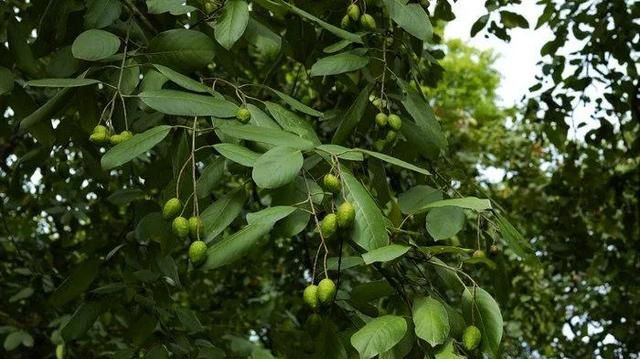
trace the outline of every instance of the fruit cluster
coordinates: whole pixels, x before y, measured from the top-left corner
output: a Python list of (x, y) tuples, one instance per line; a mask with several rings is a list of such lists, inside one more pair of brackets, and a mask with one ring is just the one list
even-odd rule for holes
[(397, 137), (398, 132), (402, 126), (402, 120), (397, 114), (391, 113), (388, 115), (383, 112), (379, 112), (375, 117), (375, 121), (378, 127), (381, 129), (389, 128), (385, 134), (384, 138), (378, 139), (374, 144), (376, 151), (382, 151), (386, 145), (393, 142)]
[(181, 215), (182, 209), (182, 202), (177, 198), (171, 198), (164, 204), (162, 212), (163, 217), (167, 220), (172, 220), (172, 230), (174, 234), (180, 238), (185, 238), (189, 236), (194, 240), (189, 247), (188, 254), (191, 261), (194, 265), (202, 263), (206, 257), (207, 244), (200, 239), (203, 229), (203, 223), (199, 216), (193, 216), (188, 219)]
[(115, 145), (126, 141), (132, 138), (134, 134), (130, 131), (126, 130), (118, 134), (111, 134), (109, 130), (106, 126), (101, 125), (97, 125), (93, 130), (92, 134), (90, 135), (89, 140), (97, 144), (105, 144), (109, 143)]
[(376, 21), (372, 15), (365, 13), (361, 14), (360, 8), (356, 3), (352, 3), (352, 4), (348, 6), (346, 13), (341, 21), (341, 26), (344, 28), (349, 28), (353, 20), (354, 24), (359, 22), (362, 27), (367, 30), (374, 31), (377, 27)]

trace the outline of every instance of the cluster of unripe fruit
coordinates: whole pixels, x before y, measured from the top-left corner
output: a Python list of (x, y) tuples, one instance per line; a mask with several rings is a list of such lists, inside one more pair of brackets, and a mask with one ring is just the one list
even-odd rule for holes
[(185, 238), (189, 235), (194, 240), (189, 247), (188, 254), (190, 259), (193, 264), (200, 264), (206, 257), (207, 246), (205, 242), (199, 239), (202, 236), (203, 224), (199, 216), (193, 216), (188, 219), (180, 215), (182, 208), (182, 202), (177, 198), (171, 198), (164, 204), (162, 214), (164, 219), (172, 220), (172, 230), (174, 234), (180, 238)]
[(374, 144), (376, 150), (379, 151), (383, 150), (387, 143), (392, 143), (397, 138), (397, 134), (402, 126), (402, 121), (400, 117), (396, 114), (392, 113), (388, 115), (380, 111), (375, 117), (375, 121), (379, 128), (383, 129), (387, 127), (389, 128), (384, 137), (385, 138), (378, 139)]
[(106, 126), (100, 125), (94, 126), (94, 128), (92, 133), (89, 138), (90, 141), (99, 144), (104, 144), (109, 143), (115, 145), (126, 141), (132, 138), (134, 134), (130, 131), (126, 130), (118, 134), (111, 134), (109, 130)]
[(308, 286), (304, 289), (303, 296), (304, 303), (312, 309), (314, 310), (318, 309), (320, 305), (326, 305), (330, 304), (333, 300), (335, 296), (337, 288), (334, 282), (330, 278), (325, 278), (320, 281), (317, 285), (312, 284)]
[(342, 28), (346, 28), (350, 26), (352, 21), (355, 22), (359, 22), (362, 27), (369, 30), (376, 30), (377, 26), (376, 22), (372, 15), (365, 13), (361, 15), (360, 9), (357, 4), (353, 3), (354, 4), (349, 5), (347, 9), (346, 15), (342, 18), (341, 23)]

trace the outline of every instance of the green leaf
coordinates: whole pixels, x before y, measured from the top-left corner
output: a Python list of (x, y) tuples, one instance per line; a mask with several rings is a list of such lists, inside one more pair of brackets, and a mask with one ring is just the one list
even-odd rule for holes
[(338, 271), (338, 264), (340, 264), (340, 270), (344, 270), (362, 265), (364, 262), (361, 256), (347, 256), (341, 258), (341, 262), (338, 257), (332, 257), (328, 258), (327, 265), (327, 270)]
[(278, 96), (293, 109), (312, 116), (318, 117), (322, 117), (323, 113), (312, 108), (300, 102), (294, 98), (284, 93), (274, 89), (269, 88)]
[(9, 334), (5, 339), (3, 346), (6, 351), (10, 351), (14, 350), (20, 346), (21, 344), (27, 347), (33, 347), (34, 341), (32, 336), (28, 333), (22, 330), (17, 330), (19, 331), (14, 331)]
[(226, 158), (243, 166), (248, 167), (253, 167), (255, 163), (260, 156), (260, 154), (252, 151), (243, 146), (238, 145), (229, 143), (221, 143), (213, 146), (220, 154)]
[(109, 26), (121, 16), (122, 6), (120, 2), (116, 0), (87, 0), (87, 9), (84, 16), (84, 24), (85, 28), (95, 28), (100, 29)]
[(211, 63), (215, 54), (215, 44), (207, 35), (199, 31), (183, 29), (173, 29), (158, 34), (151, 40), (147, 54), (153, 63), (159, 63), (174, 69), (199, 69)]
[(212, 160), (202, 171), (196, 183), (197, 187), (197, 198), (204, 198), (208, 196), (211, 192), (218, 184), (221, 180), (224, 174), (224, 158), (219, 157)]
[(540, 264), (539, 260), (535, 255), (534, 251), (531, 245), (513, 225), (509, 221), (506, 217), (497, 213), (496, 217), (502, 238), (504, 239), (510, 249), (518, 256), (527, 261), (528, 265), (539, 266)]
[(526, 18), (519, 14), (513, 12), (502, 10), (504, 11), (500, 11), (501, 19), (503, 23), (506, 28), (514, 28), (519, 27), (524, 29), (529, 28), (529, 24)]
[(199, 116), (212, 116), (224, 118), (235, 117), (238, 106), (231, 102), (210, 96), (200, 95), (174, 90), (156, 90), (152, 91), (145, 91), (139, 94), (139, 96), (145, 104), (155, 110), (169, 115), (188, 116), (192, 117)]
[(247, 197), (246, 193), (242, 188), (238, 188), (219, 199), (204, 210), (200, 215), (204, 228), (204, 232), (206, 235), (205, 241), (210, 242), (226, 229), (240, 213)]
[(432, 346), (444, 343), (449, 336), (450, 328), (448, 316), (445, 306), (437, 300), (431, 297), (423, 297), (415, 300), (414, 302), (412, 314), (415, 327), (415, 332), (418, 337), (426, 341)]
[(272, 115), (276, 122), (285, 130), (296, 134), (307, 140), (319, 146), (320, 141), (313, 127), (310, 122), (278, 104), (270, 102), (265, 103), (268, 112)]
[(225, 238), (209, 247), (207, 251), (207, 258), (202, 267), (203, 270), (212, 270), (234, 262), (245, 255), (255, 247), (260, 238), (267, 234), (272, 229), (273, 223), (258, 223), (249, 225), (239, 231)]
[(431, 23), (427, 14), (420, 4), (413, 3), (411, 4), (407, 4), (403, 1), (399, 0), (383, 0), (392, 20), (411, 35), (423, 41), (427, 41), (431, 39), (433, 32)]
[(341, 171), (343, 181), (346, 200), (350, 201), (354, 208), (356, 213), (352, 239), (359, 246), (368, 251), (383, 247), (389, 244), (389, 239), (385, 225), (385, 218), (375, 202), (365, 188), (354, 176), (344, 169)]
[(453, 340), (449, 340), (446, 344), (441, 347), (439, 351), (435, 354), (435, 359), (466, 359), (466, 357), (464, 356), (458, 355), (455, 350), (455, 348), (453, 344)]
[(80, 59), (90, 61), (95, 61), (104, 59), (116, 54), (120, 46), (120, 39), (115, 35), (103, 30), (91, 29), (80, 34), (74, 41), (72, 45), (72, 52), (74, 57)]
[(443, 207), (437, 207), (430, 210), (426, 217), (426, 228), (430, 235), (436, 240), (441, 240), (453, 237), (455, 235), (463, 228), (466, 217), (462, 208), (453, 206), (447, 206)]
[(61, 334), (65, 341), (70, 341), (79, 338), (83, 335), (92, 327), (99, 315), (103, 313), (106, 306), (99, 302), (88, 302), (82, 304), (71, 317), (65, 326), (61, 329)]
[(418, 185), (402, 193), (398, 197), (398, 202), (400, 209), (403, 214), (414, 214), (419, 212), (429, 203), (442, 200), (443, 196), (441, 191), (432, 187), (425, 185)]
[[(417, 91), (407, 85), (403, 82), (400, 82), (405, 93), (402, 103), (405, 108), (415, 121), (416, 125), (423, 130), (426, 137), (422, 139), (438, 148), (440, 150), (444, 150), (447, 145), (447, 141), (439, 123), (429, 105), (420, 95)], [(409, 130), (403, 130), (402, 133), (405, 134)]]
[(154, 64), (153, 66), (167, 78), (171, 81), (185, 89), (196, 92), (205, 93), (211, 92), (211, 89), (206, 85), (199, 82), (172, 69), (162, 65)]
[(324, 76), (335, 75), (353, 71), (363, 68), (369, 63), (369, 58), (365, 56), (362, 56), (349, 52), (342, 53), (322, 58), (315, 62), (311, 68), (310, 72), (310, 76)]
[(185, 328), (191, 333), (196, 333), (204, 330), (205, 329), (199, 320), (195, 312), (189, 309), (185, 308), (176, 308), (175, 311), (178, 319)]
[(420, 251), (430, 256), (442, 254), (458, 254), (467, 255), (471, 254), (476, 250), (472, 249), (453, 246), (429, 246), (427, 247), (420, 247)]
[(371, 85), (366, 85), (344, 115), (342, 120), (331, 141), (334, 144), (341, 144), (345, 143), (363, 116), (368, 102), (371, 89)]
[(109, 170), (119, 166), (132, 160), (148, 151), (164, 139), (168, 134), (171, 129), (171, 126), (161, 125), (152, 128), (142, 133), (134, 135), (132, 138), (115, 146), (105, 153), (101, 160), (101, 165), (104, 170)]
[(470, 36), (473, 37), (485, 27), (489, 20), (490, 16), (489, 14), (485, 14), (477, 19), (471, 27)]
[(370, 264), (376, 262), (385, 262), (393, 260), (398, 258), (402, 256), (408, 252), (410, 248), (409, 246), (398, 244), (393, 244), (386, 246), (375, 249), (363, 254), (362, 257), (366, 264)]
[(251, 125), (245, 125), (243, 126), (223, 126), (219, 127), (219, 131), (226, 135), (237, 138), (252, 141), (265, 143), (277, 146), (286, 146), (292, 148), (303, 150), (309, 150), (315, 147), (313, 143), (297, 135), (279, 129), (262, 127)]
[(327, 153), (334, 156), (344, 160), (355, 161), (363, 161), (364, 157), (362, 153), (359, 149), (353, 149), (338, 145), (330, 144), (324, 144), (316, 147), (316, 151), (320, 154)]
[(364, 43), (360, 35), (354, 34), (339, 28), (322, 20), (303, 10), (298, 8), (292, 4), (284, 1), (285, 0), (276, 0), (278, 4), (279, 4), (287, 8), (291, 11), (298, 15), (303, 17), (310, 21), (314, 22), (326, 30), (341, 38), (342, 38), (351, 42), (360, 43)]
[(21, 300), (29, 298), (34, 292), (33, 288), (29, 287), (25, 287), (18, 292), (14, 295), (9, 298), (9, 303), (13, 303)]
[(371, 151), (364, 149), (356, 149), (359, 151), (368, 155), (379, 159), (391, 164), (407, 169), (412, 170), (412, 171), (426, 175), (430, 175), (430, 172), (425, 169), (419, 167), (411, 164), (402, 160), (396, 158), (382, 153)]
[(392, 315), (386, 315), (374, 319), (369, 322), (362, 328), (352, 335), (351, 339), (351, 343), (360, 355), (360, 359), (367, 359), (372, 358), (389, 350), (401, 341), (407, 330), (407, 324), (405, 319), (401, 317)]
[(492, 353), (494, 357), (498, 357), (500, 344), (503, 332), (503, 319), (499, 307), (497, 303), (490, 294), (481, 288), (476, 287), (474, 288), (466, 288), (463, 294), (462, 304), (463, 312), (468, 323), (472, 323), (480, 329), (482, 336), (482, 348), (484, 352)]
[(9, 93), (13, 90), (15, 77), (11, 71), (8, 68), (0, 66), (0, 95), (4, 94)]
[(89, 259), (76, 266), (71, 273), (51, 295), (48, 299), (48, 303), (52, 306), (57, 307), (67, 303), (83, 293), (91, 284), (95, 279), (98, 274), (100, 265), (100, 261), (96, 259)]
[(293, 181), (297, 176), (303, 164), (303, 158), (302, 154), (299, 150), (287, 147), (275, 147), (265, 153), (257, 159), (254, 165), (252, 173), (252, 178), (258, 187), (270, 189), (281, 187)]
[(216, 40), (225, 48), (228, 50), (241, 38), (249, 22), (249, 13), (247, 1), (242, 0), (226, 0), (224, 4), (223, 10), (214, 27)]
[(59, 87), (61, 88), (86, 86), (96, 84), (102, 82), (96, 79), (78, 78), (49, 78), (47, 79), (31, 80), (26, 83), (27, 86), (40, 87)]
[(480, 199), (476, 197), (465, 197), (463, 198), (446, 199), (432, 202), (422, 207), (420, 210), (425, 210), (431, 208), (444, 207), (448, 206), (452, 206), (474, 210), (479, 212), (480, 211), (487, 210), (492, 208), (490, 200), (486, 199)]
[(275, 223), (280, 220), (286, 218), (296, 210), (296, 207), (288, 206), (273, 206), (275, 207), (270, 207), (257, 212), (249, 213), (247, 215), (247, 224), (270, 223)]
[(185, 0), (146, 0), (147, 9), (150, 14), (160, 14), (168, 12), (172, 15), (177, 16), (186, 14), (197, 9), (193, 6), (187, 5)]
[(122, 206), (130, 203), (136, 200), (145, 198), (145, 192), (139, 189), (135, 188), (128, 188), (126, 189), (121, 189), (114, 192), (106, 198), (107, 200), (115, 205)]
[(250, 17), (248, 25), (243, 36), (247, 42), (253, 45), (260, 58), (269, 59), (275, 58), (280, 53), (282, 46), (282, 40), (280, 36), (262, 23), (253, 18)]

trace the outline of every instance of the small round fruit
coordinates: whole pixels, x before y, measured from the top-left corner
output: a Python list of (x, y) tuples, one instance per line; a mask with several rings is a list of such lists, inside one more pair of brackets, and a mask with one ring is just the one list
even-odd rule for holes
[(206, 254), (207, 247), (206, 242), (198, 240), (191, 243), (188, 252), (189, 257), (192, 263), (197, 264), (202, 262), (206, 258), (207, 252)]
[(394, 114), (390, 114), (388, 117), (388, 122), (390, 127), (395, 130), (399, 130), (402, 126), (402, 121), (400, 117), (398, 115)]
[(495, 245), (491, 245), (489, 251), (492, 255), (497, 255), (500, 251), (500, 250), (498, 246), (494, 244)]
[(108, 133), (108, 128), (106, 126), (100, 125), (94, 126), (93, 133)]
[(172, 223), (172, 229), (174, 234), (179, 237), (182, 238), (186, 237), (189, 233), (189, 221), (184, 217), (179, 216), (175, 218)]
[(343, 202), (338, 208), (336, 213), (338, 226), (341, 228), (349, 228), (353, 224), (355, 217), (355, 210), (350, 202)]
[(336, 233), (337, 229), (337, 217), (335, 214), (331, 213), (326, 215), (320, 224), (320, 229), (322, 234), (325, 239), (331, 237)]
[(303, 296), (304, 303), (312, 309), (316, 309), (317, 308), (319, 304), (318, 297), (318, 286), (311, 284), (304, 289)]
[(239, 108), (236, 114), (236, 118), (241, 122), (244, 123), (248, 123), (251, 117), (251, 113), (246, 107), (243, 107)]
[(475, 250), (472, 255), (473, 258), (486, 258), (486, 254), (483, 250), (479, 249), (477, 250)]
[(210, 14), (216, 10), (217, 6), (215, 2), (216, 1), (206, 1), (204, 5), (204, 9), (207, 14)]
[(199, 237), (198, 236), (202, 234), (203, 224), (201, 219), (197, 216), (193, 216), (189, 218), (189, 234), (190, 234), (192, 238), (196, 239)]
[(336, 286), (334, 282), (329, 278), (325, 278), (320, 281), (317, 287), (317, 297), (321, 304), (328, 304), (332, 302), (335, 296), (336, 292)]
[(120, 133), (120, 135), (122, 138), (122, 142), (126, 141), (132, 138), (133, 137), (133, 133), (132, 132), (127, 130)]
[(89, 140), (92, 142), (98, 144), (109, 142), (109, 136), (107, 132), (94, 132), (90, 135)]
[(385, 114), (381, 112), (375, 116), (375, 121), (378, 126), (383, 127), (387, 125), (388, 121), (388, 116)]
[(465, 328), (462, 339), (463, 345), (465, 349), (469, 351), (473, 350), (479, 346), (481, 339), (481, 333), (479, 329), (475, 326), (472, 325)]
[(341, 185), (340, 181), (338, 177), (332, 174), (326, 174), (323, 178), (323, 185), (326, 190), (333, 193), (339, 193), (341, 189)]
[(351, 21), (348, 15), (345, 15), (341, 20), (341, 27), (344, 28), (348, 28), (351, 22)]
[(365, 28), (370, 30), (374, 30), (378, 27), (377, 26), (375, 19), (370, 14), (366, 14), (366, 13), (361, 16), (360, 21), (361, 25)]
[(163, 218), (167, 219), (171, 219), (175, 217), (179, 214), (182, 209), (182, 205), (180, 200), (179, 199), (174, 197), (170, 199), (164, 204), (162, 214), (163, 214)]
[(122, 141), (123, 143), (123, 139), (122, 135), (118, 134), (113, 134), (115, 135), (110, 136), (109, 140), (112, 145), (116, 145), (121, 143)]
[(379, 139), (374, 142), (374, 149), (379, 152), (383, 151), (386, 145), (386, 141), (383, 139)]
[(389, 130), (386, 135), (385, 138), (386, 141), (390, 142), (394, 141), (397, 137), (397, 132), (393, 130)]
[(348, 17), (355, 21), (357, 21), (360, 17), (360, 10), (357, 4), (350, 4), (347, 9), (347, 13)]
[(56, 355), (56, 359), (64, 359), (66, 355), (66, 349), (65, 344), (60, 344), (56, 346), (55, 355)]

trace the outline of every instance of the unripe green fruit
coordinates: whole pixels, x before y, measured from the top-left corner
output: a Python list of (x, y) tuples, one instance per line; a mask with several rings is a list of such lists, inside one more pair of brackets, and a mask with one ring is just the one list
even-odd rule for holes
[(115, 134), (110, 136), (109, 140), (112, 145), (116, 145), (121, 143), (124, 139), (122, 135), (120, 134)]
[(374, 142), (374, 149), (379, 152), (383, 151), (386, 145), (386, 141), (383, 139), (379, 139)]
[(355, 218), (355, 210), (350, 202), (343, 202), (338, 208), (336, 213), (338, 226), (341, 228), (346, 228), (351, 227)]
[(386, 135), (385, 138), (385, 140), (390, 142), (394, 141), (397, 137), (397, 132), (393, 130), (389, 130)]
[(372, 102), (372, 103), (376, 108), (381, 109), (382, 109), (383, 105), (383, 100), (379, 98), (375, 98)]
[(179, 216), (175, 218), (172, 223), (172, 229), (174, 234), (179, 237), (182, 238), (186, 237), (189, 233), (189, 221), (184, 217)]
[(310, 307), (311, 309), (315, 309), (317, 308), (319, 304), (318, 297), (318, 286), (311, 284), (304, 289), (303, 296), (304, 303)]
[(204, 5), (204, 9), (207, 14), (211, 14), (212, 12), (216, 10), (217, 6), (215, 2), (213, 1), (209, 2), (208, 0)]
[(66, 351), (65, 344), (60, 344), (56, 346), (55, 355), (56, 355), (56, 359), (64, 359), (66, 354)]
[(377, 26), (375, 19), (370, 15), (365, 13), (361, 16), (360, 21), (361, 25), (365, 28), (370, 30), (374, 30), (378, 27)]
[(251, 117), (251, 113), (246, 107), (243, 107), (239, 108), (236, 114), (236, 118), (241, 122), (244, 123), (248, 123)]
[(109, 142), (109, 136), (107, 132), (94, 132), (90, 135), (89, 140), (92, 142), (98, 144), (102, 144), (108, 142)]
[(382, 113), (378, 113), (375, 117), (375, 121), (378, 126), (383, 127), (387, 125), (388, 121), (388, 116), (385, 114), (381, 112)]
[(486, 258), (486, 254), (483, 250), (479, 249), (475, 251), (474, 252), (472, 255), (473, 258)]
[(351, 22), (351, 21), (348, 15), (345, 15), (341, 20), (341, 27), (344, 28), (348, 28)]
[(399, 130), (402, 126), (402, 121), (400, 117), (398, 115), (394, 114), (390, 114), (388, 117), (388, 122), (390, 127), (395, 130)]
[(202, 233), (203, 224), (201, 219), (197, 216), (193, 216), (189, 218), (189, 234), (190, 234), (192, 238), (197, 239), (199, 234), (201, 235)]
[(320, 224), (320, 229), (322, 234), (325, 239), (331, 237), (336, 233), (337, 229), (337, 217), (335, 214), (331, 213), (327, 215), (326, 215)]
[(130, 131), (124, 131), (120, 133), (120, 135), (122, 138), (122, 142), (126, 141), (132, 138), (133, 137), (133, 133)]
[(339, 178), (332, 174), (326, 174), (323, 178), (323, 187), (328, 191), (333, 193), (337, 193), (340, 192), (341, 188), (341, 184)]
[(169, 219), (173, 218), (179, 214), (182, 209), (182, 205), (180, 200), (179, 199), (174, 197), (170, 199), (164, 204), (162, 214), (163, 214), (163, 218), (168, 219)]
[(351, 4), (347, 9), (347, 14), (352, 20), (357, 21), (360, 17), (360, 10), (357, 4)]
[(108, 128), (106, 126), (100, 125), (94, 126), (93, 133), (108, 133)]
[(492, 255), (497, 255), (500, 251), (500, 250), (497, 245), (493, 244), (495, 245), (491, 245), (489, 250)]
[(206, 242), (198, 240), (191, 243), (188, 252), (189, 257), (192, 263), (197, 264), (203, 261), (206, 257), (207, 253), (206, 254), (207, 247)]
[(328, 304), (332, 302), (335, 296), (336, 292), (336, 285), (331, 279), (325, 278), (318, 283), (317, 290), (317, 297), (321, 304)]
[(469, 351), (473, 350), (479, 346), (481, 339), (481, 333), (479, 329), (475, 326), (471, 325), (464, 329), (462, 340), (464, 348)]

